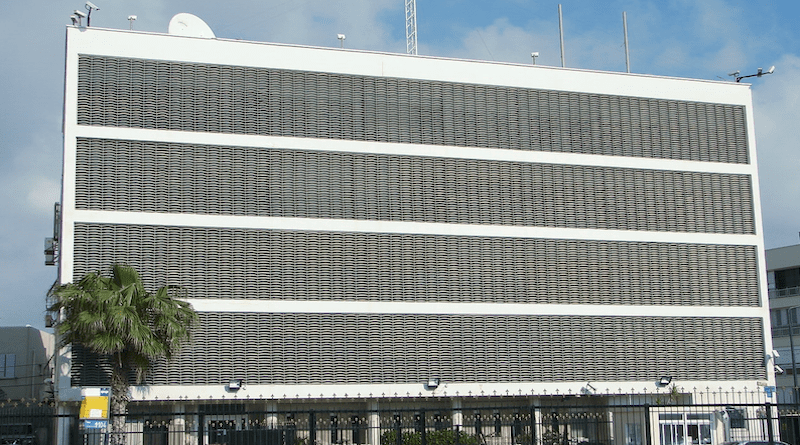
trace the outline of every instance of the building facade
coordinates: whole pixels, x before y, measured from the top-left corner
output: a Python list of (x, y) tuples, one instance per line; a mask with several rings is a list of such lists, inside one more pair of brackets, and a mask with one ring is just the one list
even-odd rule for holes
[[(800, 342), (800, 337), (795, 337), (800, 331), (800, 323), (798, 323), (797, 312), (800, 305), (800, 245), (795, 245), (766, 250), (766, 256), (769, 302), (771, 311), (772, 335), (775, 349), (779, 355), (775, 360), (780, 372), (776, 376), (777, 387), (784, 389), (778, 393), (782, 400), (789, 402), (795, 401), (791, 388), (798, 386), (797, 380), (794, 374), (797, 367), (797, 362), (800, 358)], [(793, 354), (792, 345), (795, 349)]]
[[(751, 96), (747, 85), (614, 73), (71, 27), (67, 31), (60, 277), (62, 284), (118, 262), (133, 265), (150, 286), (181, 285), (201, 318), (191, 341), (171, 362), (159, 363), (132, 395), (133, 401), (173, 401), (181, 407), (232, 399), (260, 406), (360, 404), (367, 406), (433, 399), (454, 405), (498, 397), (535, 399), (555, 395), (632, 394), (653, 398), (674, 388), (750, 389), (773, 385), (770, 329)], [(106, 385), (104, 367), (78, 347), (62, 353), (58, 388), (60, 400), (78, 400), (80, 387)]]
[(0, 402), (24, 400), (39, 400), (52, 397), (53, 385), (53, 367), (54, 335), (29, 326), (21, 327), (0, 327)]

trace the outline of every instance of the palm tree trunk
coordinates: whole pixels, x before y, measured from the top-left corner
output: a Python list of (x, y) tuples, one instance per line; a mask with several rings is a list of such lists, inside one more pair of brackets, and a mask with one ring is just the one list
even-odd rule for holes
[(110, 401), (112, 414), (111, 436), (110, 445), (124, 445), (126, 441), (125, 438), (125, 425), (126, 421), (127, 407), (129, 400), (128, 392), (129, 388), (127, 377), (127, 367), (121, 364), (115, 364), (112, 369), (111, 382), (111, 397)]

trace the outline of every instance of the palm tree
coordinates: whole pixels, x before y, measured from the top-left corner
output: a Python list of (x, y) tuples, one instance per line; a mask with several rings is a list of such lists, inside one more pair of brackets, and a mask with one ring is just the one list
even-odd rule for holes
[(87, 274), (77, 282), (55, 287), (49, 292), (56, 302), (48, 309), (60, 314), (56, 327), (61, 347), (77, 344), (108, 358), (111, 365), (111, 409), (114, 421), (112, 427), (112, 443), (122, 444), (130, 385), (128, 376), (135, 373), (137, 383), (141, 382), (152, 361), (161, 358), (169, 359), (189, 336), (190, 327), (197, 321), (197, 316), (190, 304), (176, 299), (174, 295), (179, 288), (174, 286), (163, 286), (154, 293), (147, 292), (138, 273), (130, 266), (116, 264), (111, 267), (111, 277), (102, 276), (99, 272)]

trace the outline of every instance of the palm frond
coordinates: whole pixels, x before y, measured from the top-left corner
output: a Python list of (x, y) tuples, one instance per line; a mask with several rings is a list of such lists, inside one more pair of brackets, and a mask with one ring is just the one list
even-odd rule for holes
[(97, 272), (88, 273), (75, 283), (52, 287), (49, 293), (56, 300), (49, 309), (60, 314), (56, 327), (63, 346), (73, 343), (80, 343), (97, 353), (119, 357), (120, 366), (130, 367), (141, 377), (152, 361), (162, 357), (169, 358), (188, 337), (191, 327), (197, 320), (197, 315), (189, 304), (174, 298), (180, 288), (173, 286), (165, 286), (152, 293), (148, 292), (137, 271), (131, 266), (116, 264), (110, 267), (110, 277)]

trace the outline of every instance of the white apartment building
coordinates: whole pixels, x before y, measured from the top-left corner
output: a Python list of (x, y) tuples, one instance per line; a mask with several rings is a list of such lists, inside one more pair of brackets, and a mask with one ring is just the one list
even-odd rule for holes
[[(769, 302), (771, 310), (772, 334), (775, 349), (779, 354), (775, 361), (781, 371), (776, 377), (778, 387), (783, 389), (778, 392), (781, 401), (792, 402), (793, 392), (791, 388), (798, 386), (794, 375), (800, 355), (800, 337), (792, 335), (800, 333), (800, 324), (798, 320), (797, 313), (800, 306), (800, 245), (794, 245), (766, 250), (766, 263), (768, 283)], [(792, 350), (794, 345), (794, 355)]]
[(30, 400), (39, 400), (52, 396), (52, 384), (54, 341), (53, 334), (28, 326), (2, 326), (0, 330), (0, 403), (7, 401)]

